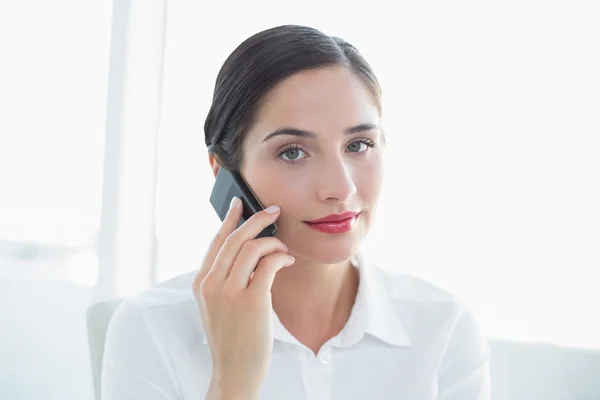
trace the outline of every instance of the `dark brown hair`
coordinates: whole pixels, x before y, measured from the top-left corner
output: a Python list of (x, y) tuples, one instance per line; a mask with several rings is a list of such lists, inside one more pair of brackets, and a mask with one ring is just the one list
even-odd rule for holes
[(306, 70), (336, 65), (348, 67), (361, 79), (372, 94), (381, 114), (381, 87), (372, 69), (356, 48), (342, 39), (327, 35), (316, 29), (297, 25), (283, 25), (260, 32), (247, 39), (234, 50), (222, 66), (217, 77), (211, 106), (204, 125), (205, 141), (209, 152), (215, 155), (220, 165), (232, 171), (239, 171), (242, 160), (242, 147), (243, 139), (255, 116), (255, 113), (263, 98), (276, 84), (292, 74)]

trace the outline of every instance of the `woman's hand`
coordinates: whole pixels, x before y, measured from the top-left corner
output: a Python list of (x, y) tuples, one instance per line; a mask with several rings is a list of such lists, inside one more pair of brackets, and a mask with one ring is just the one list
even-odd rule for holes
[(287, 254), (288, 249), (281, 241), (273, 237), (254, 239), (260, 232), (279, 217), (279, 207), (273, 206), (255, 214), (237, 229), (242, 213), (242, 203), (235, 197), (228, 213), (207, 251), (200, 270), (194, 280), (193, 287), (210, 348), (213, 366), (210, 392), (222, 394), (216, 397), (254, 398), (266, 374), (272, 351), (271, 288), (277, 270), (294, 264), (294, 258)]

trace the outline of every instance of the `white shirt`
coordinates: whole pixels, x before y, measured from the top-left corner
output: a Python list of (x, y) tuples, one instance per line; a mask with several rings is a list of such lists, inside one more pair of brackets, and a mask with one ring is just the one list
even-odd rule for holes
[[(486, 400), (490, 398), (489, 370), (489, 347), (470, 309), (454, 296), (414, 276), (390, 273), (367, 263), (359, 255), (352, 260), (360, 275), (358, 292), (351, 316), (341, 332), (323, 345), (317, 356), (289, 333), (273, 311), (274, 344), (268, 374), (260, 389), (259, 400), (331, 400), (370, 399), (376, 400), (399, 399), (422, 400)], [(163, 283), (125, 302), (114, 315), (107, 334), (102, 377), (102, 400), (200, 400), (205, 398), (211, 377), (211, 358), (196, 301), (191, 288), (195, 270)]]

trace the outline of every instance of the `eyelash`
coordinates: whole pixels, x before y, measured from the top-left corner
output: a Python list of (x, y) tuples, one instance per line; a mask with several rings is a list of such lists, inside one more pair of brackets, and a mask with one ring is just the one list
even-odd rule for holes
[[(297, 150), (301, 151), (306, 152), (303, 146), (298, 144), (290, 144), (285, 146), (278, 151), (276, 155), (279, 160), (287, 164), (295, 164), (303, 160), (293, 161), (286, 160), (282, 158), (283, 154), (293, 150)], [(360, 138), (350, 143), (345, 147), (347, 147), (354, 143), (362, 143), (366, 145), (370, 148), (375, 148), (379, 146), (379, 142), (366, 138)]]

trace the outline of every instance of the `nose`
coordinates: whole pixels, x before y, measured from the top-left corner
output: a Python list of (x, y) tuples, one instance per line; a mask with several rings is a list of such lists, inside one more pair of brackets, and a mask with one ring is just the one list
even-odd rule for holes
[(343, 160), (335, 160), (323, 166), (323, 170), (319, 173), (321, 177), (318, 194), (320, 200), (325, 201), (345, 202), (357, 192), (357, 189), (353, 179), (351, 167), (343, 162)]

